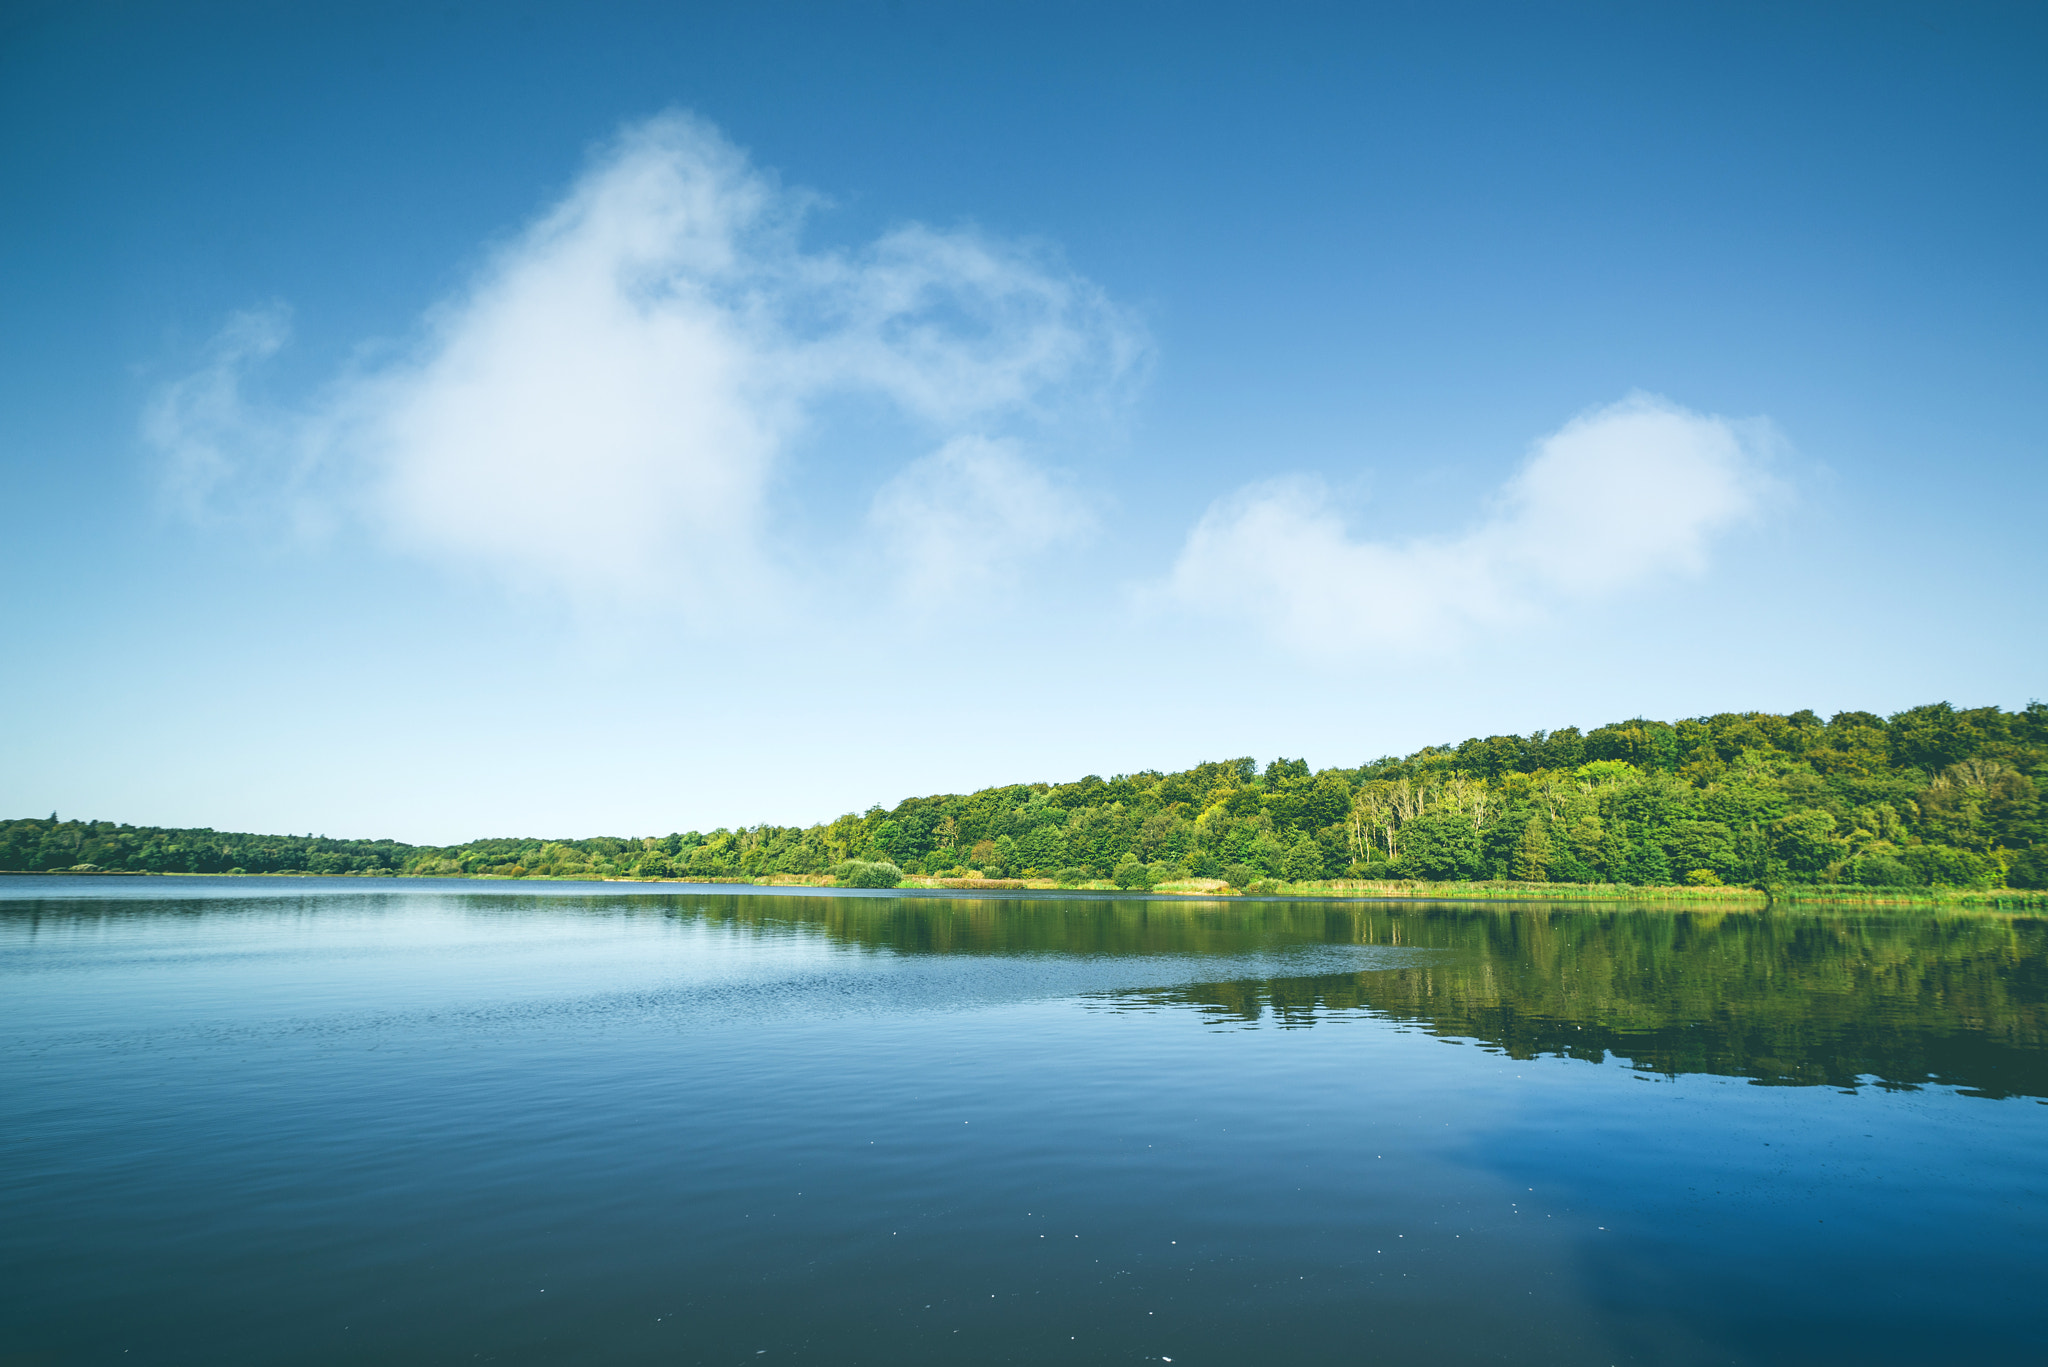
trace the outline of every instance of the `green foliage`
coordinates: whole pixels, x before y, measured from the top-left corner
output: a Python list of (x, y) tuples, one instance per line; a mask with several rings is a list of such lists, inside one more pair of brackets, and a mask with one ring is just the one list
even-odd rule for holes
[(1912, 870), (1900, 860), (1888, 854), (1873, 853), (1860, 856), (1851, 863), (1848, 881), (1857, 885), (1880, 888), (1910, 887), (1919, 881)]
[(69, 870), (85, 863), (106, 870), (161, 873), (296, 872), (334, 875), (399, 873), (416, 848), (389, 840), (332, 840), (322, 836), (281, 836), (218, 832), (207, 828), (175, 829), (130, 826), (101, 821), (61, 821), (54, 812), (46, 819), (25, 819), (0, 824), (0, 870)]
[(1417, 816), (1404, 826), (1402, 866), (1411, 876), (1432, 880), (1442, 880), (1471, 877), (1477, 872), (1479, 861), (1479, 833), (1467, 816), (1458, 812), (1431, 812)]
[(1895, 714), (1729, 713), (1665, 722), (1639, 718), (1598, 727), (1486, 737), (1316, 773), (1301, 759), (1211, 761), (1174, 774), (1147, 772), (920, 797), (809, 827), (759, 826), (638, 838), (492, 839), (445, 847), (152, 828), (34, 818), (0, 824), (0, 869), (67, 870), (82, 865), (125, 871), (757, 879), (866, 865), (929, 874), (974, 870), (993, 878), (1036, 877), (1143, 888), (1173, 876), (1221, 877), (1238, 888), (1341, 876), (1637, 884), (1850, 884), (1868, 887), (2048, 887), (2048, 822), (2039, 787), (2048, 777), (2048, 707), (1959, 709), (1944, 702)]
[(2048, 889), (2048, 846), (2039, 846), (2018, 856), (2008, 870), (2006, 881), (2010, 887), (2025, 889)]
[(1293, 881), (1312, 881), (1328, 877), (1324, 850), (1310, 833), (1303, 831), (1298, 834), (1283, 856), (1281, 872), (1286, 879)]
[(894, 863), (854, 860), (846, 860), (831, 869), (835, 880), (840, 886), (863, 888), (894, 888), (900, 885), (904, 872)]

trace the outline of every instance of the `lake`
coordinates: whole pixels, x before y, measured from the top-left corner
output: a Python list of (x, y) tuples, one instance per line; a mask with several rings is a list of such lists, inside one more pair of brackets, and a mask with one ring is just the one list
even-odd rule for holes
[(2048, 922), (1950, 914), (1678, 913), (1637, 908), (945, 894), (388, 880), (19, 878), (0, 879), (0, 1286), (0, 1363), (570, 1363), (2040, 1363), (2048, 1333)]

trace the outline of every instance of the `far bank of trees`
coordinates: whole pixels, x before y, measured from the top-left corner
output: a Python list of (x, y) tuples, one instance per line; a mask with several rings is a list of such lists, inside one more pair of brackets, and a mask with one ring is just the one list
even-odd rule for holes
[(1894, 714), (1728, 713), (1667, 723), (1639, 718), (1599, 727), (1481, 738), (1316, 773), (1301, 759), (1211, 761), (1177, 773), (1147, 772), (917, 798), (810, 827), (756, 826), (635, 838), (481, 840), (447, 847), (26, 819), (0, 826), (0, 868), (426, 875), (736, 877), (828, 873), (852, 860), (916, 873), (1112, 881), (1133, 888), (1184, 877), (1300, 881), (1336, 878), (1501, 879), (1561, 883), (2048, 887), (2048, 834), (2038, 785), (2048, 780), (2048, 707), (1959, 709), (1943, 702)]

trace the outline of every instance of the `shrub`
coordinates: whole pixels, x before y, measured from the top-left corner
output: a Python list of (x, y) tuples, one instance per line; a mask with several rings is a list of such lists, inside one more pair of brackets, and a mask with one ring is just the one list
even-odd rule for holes
[(1079, 866), (1069, 866), (1060, 869), (1054, 877), (1061, 886), (1074, 887), (1092, 880), (1094, 875), (1090, 869)]
[(902, 870), (893, 863), (858, 860), (847, 860), (835, 866), (832, 871), (836, 883), (841, 886), (861, 888), (894, 888), (900, 885), (903, 875)]
[(1908, 847), (1901, 851), (1900, 860), (1915, 876), (1913, 882), (1966, 887), (1990, 887), (1996, 882), (1999, 871), (1995, 861), (1987, 857), (1948, 847), (1920, 845)]
[(1851, 881), (1861, 886), (1878, 887), (1898, 887), (1913, 886), (1919, 882), (1910, 869), (1898, 859), (1882, 854), (1865, 854), (1857, 858), (1852, 864)]
[(1142, 891), (1150, 889), (1152, 881), (1151, 873), (1146, 866), (1133, 855), (1128, 854), (1117, 864), (1111, 879), (1121, 889)]
[(1690, 871), (1687, 875), (1687, 883), (1696, 886), (1720, 886), (1722, 882), (1721, 878), (1711, 869), (1697, 868)]
[(2020, 855), (2007, 872), (2007, 882), (2011, 887), (2025, 889), (2048, 889), (2048, 847), (2036, 846)]
[(1242, 863), (1231, 863), (1224, 868), (1221, 875), (1229, 886), (1242, 889), (1252, 883), (1257, 876), (1250, 867)]

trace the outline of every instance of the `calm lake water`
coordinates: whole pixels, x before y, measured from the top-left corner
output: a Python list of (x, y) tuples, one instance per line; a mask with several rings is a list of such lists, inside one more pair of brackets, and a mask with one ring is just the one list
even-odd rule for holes
[(2048, 1349), (2048, 922), (1939, 915), (1678, 914), (1628, 909), (823, 893), (344, 880), (11, 878), (0, 882), (0, 1364), (57, 1363), (1559, 1363), (2041, 1363)]

